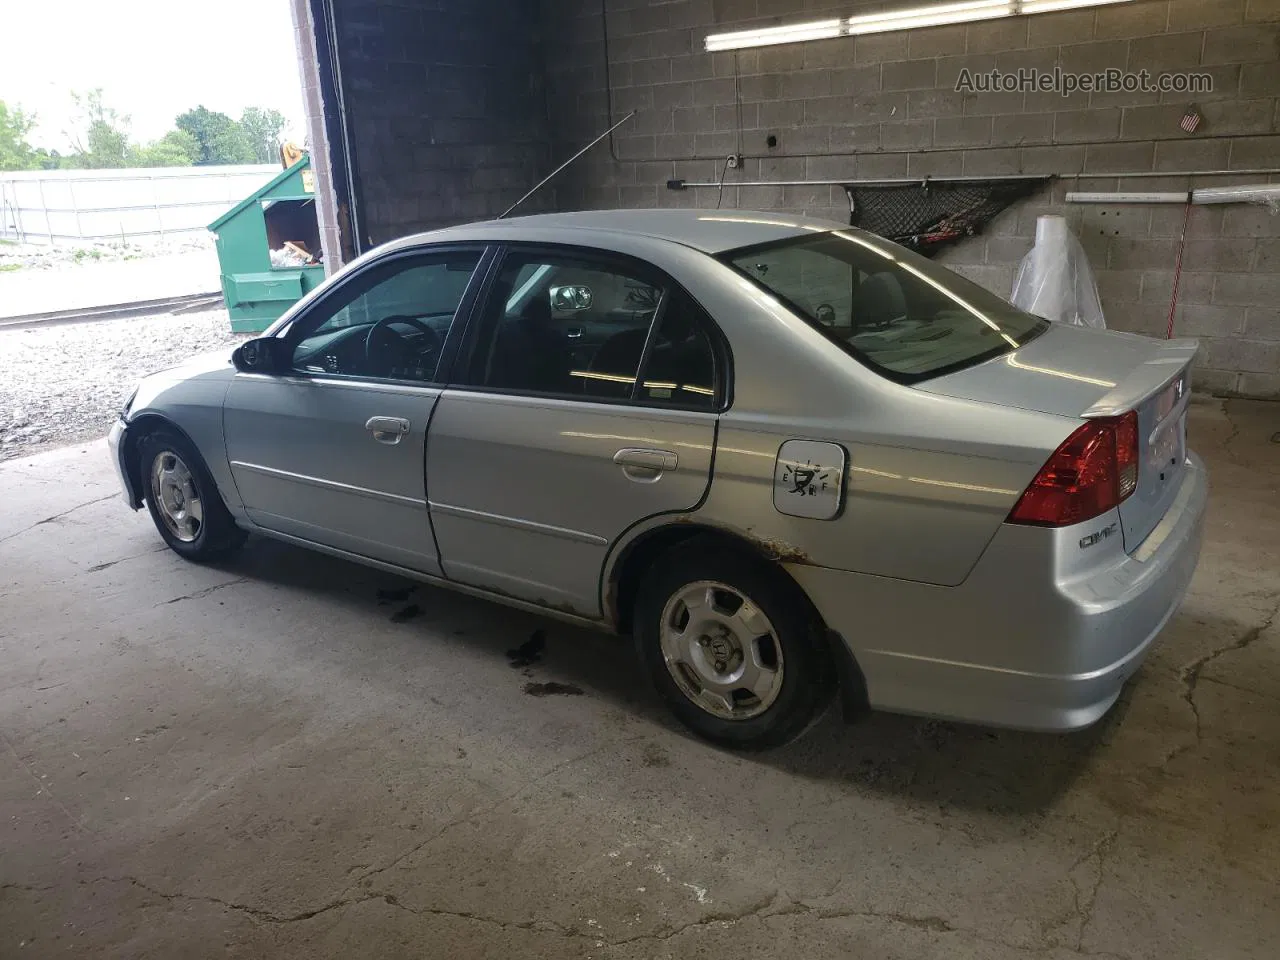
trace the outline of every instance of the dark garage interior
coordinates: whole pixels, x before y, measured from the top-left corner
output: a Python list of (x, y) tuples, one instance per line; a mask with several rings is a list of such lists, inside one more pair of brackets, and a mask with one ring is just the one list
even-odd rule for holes
[[(424, 957), (479, 958), (822, 957), (1017, 960), (1271, 960), (1280, 952), (1280, 214), (1266, 203), (1133, 202), (1122, 195), (1280, 184), (1280, 0), (1062, 0), (1061, 8), (989, 19), (707, 52), (707, 36), (956, 3), (789, 0), (397, 0), (292, 0), (326, 268), (406, 234), (496, 216), (614, 123), (633, 115), (513, 213), (673, 207), (859, 222), (850, 189), (889, 185), (900, 202), (978, 180), (1020, 185), (1004, 206), (930, 253), (952, 269), (1007, 297), (1043, 214), (1064, 215), (1087, 255), (1112, 330), (1200, 338), (1187, 430), (1212, 479), (1203, 550), (1188, 595), (1111, 711), (1087, 731), (1048, 736), (876, 712), (848, 725), (833, 708), (794, 744), (758, 754), (720, 750), (685, 733), (651, 692), (631, 643), (254, 536), (237, 558), (199, 566), (174, 559), (142, 515), (125, 514), (116, 475), (95, 446), (92, 475), (76, 473), (84, 445), (13, 463), (0, 477), (0, 648), (7, 660), (0, 730), (0, 957)], [(961, 74), (1054, 70), (1208, 74), (1211, 92), (957, 91)], [(49, 486), (70, 490), (57, 512), (46, 507)], [(1121, 194), (1115, 199), (1068, 203), (1067, 193)]]
[[(540, 4), (321, 2), (296, 8), (324, 28), (307, 93), (314, 142), (326, 141), (338, 172), (332, 179), (342, 208), (347, 254), (407, 233), (500, 214), (551, 170), (632, 110), (636, 115), (517, 211), (690, 206), (802, 213), (848, 223), (849, 199), (841, 181), (1040, 175), (1054, 178), (941, 255), (948, 265), (1006, 297), (1042, 213), (1064, 214), (1090, 257), (1110, 327), (1164, 336), (1184, 215), (1184, 205), (1065, 204), (1067, 191), (1151, 192), (1276, 182), (1280, 176), (1278, 5), (1274, 0), (1144, 0), (1027, 16), (713, 53), (703, 50), (709, 34), (886, 9), (881, 3), (828, 6), (795, 0), (677, 0), (659, 3), (551, 0)], [(1188, 223), (1174, 334), (1203, 338), (1196, 385), (1217, 395), (1263, 398), (1280, 395), (1280, 350), (1275, 309), (1280, 288), (1280, 222), (1265, 205), (1193, 206)], [(959, 74), (1055, 69), (1066, 71), (1198, 72), (1212, 77), (1211, 93), (961, 92)], [(723, 176), (724, 188), (668, 189), (671, 179), (714, 184)], [(1193, 108), (1203, 119), (1190, 135), (1179, 120)]]

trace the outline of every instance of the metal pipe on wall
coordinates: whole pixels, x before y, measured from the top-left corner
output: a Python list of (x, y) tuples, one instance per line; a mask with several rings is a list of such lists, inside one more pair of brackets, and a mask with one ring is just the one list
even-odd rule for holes
[[(858, 185), (862, 186), (915, 185), (926, 185), (930, 183), (952, 183), (1030, 180), (1041, 180), (1050, 175), (1026, 175), (1002, 176), (917, 177), (861, 179), (856, 178), (754, 181), (743, 181), (723, 180), (724, 187), (786, 186), (839, 186)], [(691, 188), (718, 188), (722, 185), (721, 181), (689, 181), (675, 179), (667, 181), (668, 189), (677, 190)]]
[[(677, 179), (667, 180), (667, 188), (674, 190), (701, 188), (778, 186), (791, 186), (904, 185), (936, 183), (953, 183), (1041, 179), (1046, 176), (1062, 179), (1115, 179), (1138, 178), (1154, 179), (1178, 177), (1233, 176), (1259, 176), (1280, 175), (1280, 168), (1195, 171), (1138, 171), (1103, 173), (1024, 174), (1007, 176), (1000, 175), (944, 177), (919, 177), (860, 179), (856, 178), (752, 181), (689, 181)], [(1185, 194), (1179, 193), (1179, 198), (1185, 198)]]

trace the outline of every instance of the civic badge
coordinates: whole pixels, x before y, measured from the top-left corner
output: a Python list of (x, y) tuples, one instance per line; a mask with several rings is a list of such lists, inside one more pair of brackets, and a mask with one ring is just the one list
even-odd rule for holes
[(846, 472), (846, 453), (843, 447), (833, 442), (792, 439), (784, 442), (780, 447), (775, 464), (773, 497), (775, 509), (786, 515), (823, 520), (833, 519), (840, 514), (843, 504), (844, 480)]

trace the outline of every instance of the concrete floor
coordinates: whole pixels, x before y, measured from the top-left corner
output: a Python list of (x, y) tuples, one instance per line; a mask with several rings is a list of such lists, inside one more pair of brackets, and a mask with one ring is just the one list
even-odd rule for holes
[[(882, 715), (848, 728), (830, 714), (805, 740), (761, 757), (724, 754), (682, 734), (641, 680), (627, 645), (255, 538), (238, 560), (216, 569), (187, 565), (162, 548), (146, 514), (131, 515), (119, 501), (101, 444), (58, 451), (0, 465), (0, 958), (81, 955), (108, 957), (664, 957), (1068, 958), (1078, 954), (1165, 960), (1280, 956), (1280, 436), (1280, 405), (1239, 403), (1193, 407), (1192, 441), (1210, 463), (1214, 491), (1203, 558), (1189, 598), (1112, 714), (1090, 732), (1060, 737), (1013, 734)], [(548, 641), (541, 661), (513, 669), (506, 654), (542, 628)], [(528, 695), (548, 680), (567, 685), (566, 695)]]

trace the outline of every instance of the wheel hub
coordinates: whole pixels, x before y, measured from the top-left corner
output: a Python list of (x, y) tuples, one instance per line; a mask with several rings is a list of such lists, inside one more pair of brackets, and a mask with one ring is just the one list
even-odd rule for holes
[(741, 660), (741, 648), (736, 638), (728, 628), (721, 624), (712, 624), (698, 637), (698, 642), (707, 660), (713, 668), (715, 674), (708, 679), (723, 681), (723, 675)]
[(781, 688), (782, 672), (781, 649), (769, 619), (744, 595), (728, 585), (704, 581), (690, 584), (675, 593), (665, 606), (660, 638), (665, 664), (682, 693), (705, 711), (723, 719), (747, 719), (765, 711), (772, 704)]
[(170, 533), (181, 542), (191, 543), (198, 537), (203, 524), (203, 506), (191, 471), (178, 455), (170, 450), (155, 455), (151, 469), (151, 495), (161, 519)]

